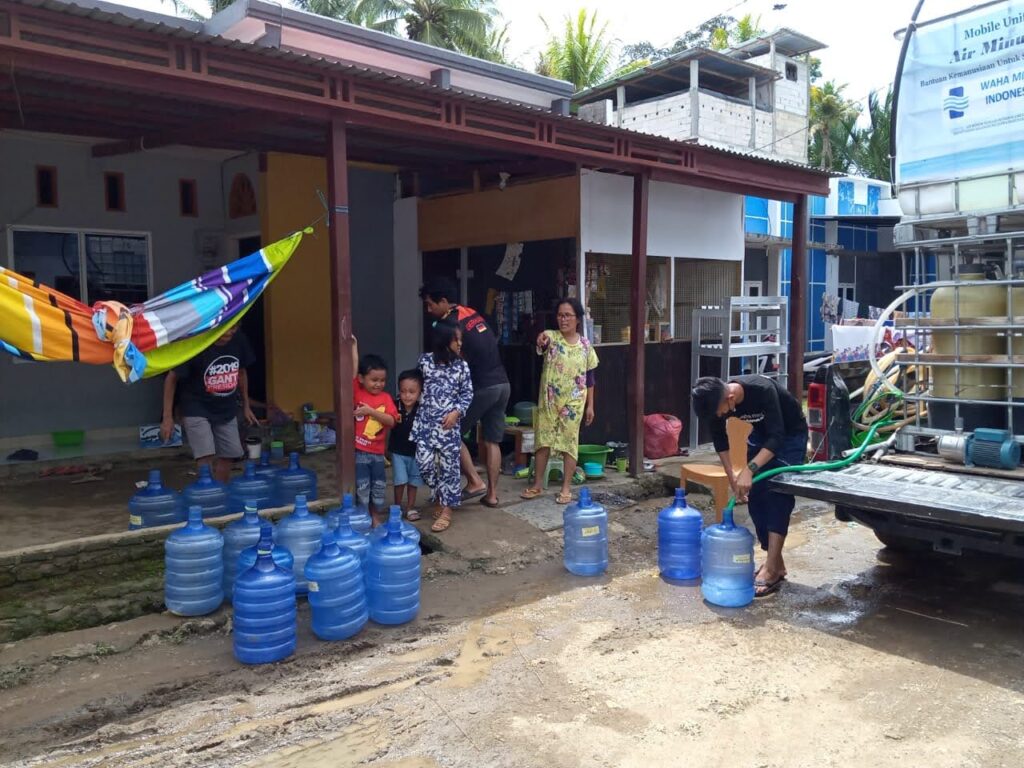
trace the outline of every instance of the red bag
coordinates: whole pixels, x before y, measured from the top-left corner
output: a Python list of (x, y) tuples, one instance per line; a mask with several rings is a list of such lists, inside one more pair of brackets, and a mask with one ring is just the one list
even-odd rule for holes
[(676, 417), (669, 414), (653, 414), (644, 416), (644, 457), (651, 459), (657, 459), (675, 456), (679, 453), (679, 438), (684, 424)]

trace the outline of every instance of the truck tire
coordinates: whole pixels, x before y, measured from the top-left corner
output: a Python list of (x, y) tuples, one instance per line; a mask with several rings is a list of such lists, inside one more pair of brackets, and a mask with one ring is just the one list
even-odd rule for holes
[(875, 536), (885, 547), (898, 552), (910, 554), (923, 555), (931, 553), (933, 549), (930, 543), (911, 538), (895, 535), (886, 532), (874, 531)]

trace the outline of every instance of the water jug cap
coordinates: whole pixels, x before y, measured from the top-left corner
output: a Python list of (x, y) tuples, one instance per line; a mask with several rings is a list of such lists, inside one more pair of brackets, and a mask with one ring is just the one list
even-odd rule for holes
[(273, 526), (271, 522), (266, 520), (262, 520), (260, 526), (260, 539), (266, 538), (271, 540), (273, 540)]
[(259, 519), (258, 515), (258, 511), (254, 503), (250, 501), (245, 501), (243, 516), (247, 521), (257, 520)]
[(161, 486), (161, 473), (159, 469), (152, 469), (149, 472), (148, 486), (158, 487), (157, 488)]
[[(402, 511), (400, 505), (391, 505), (389, 513), (389, 522), (395, 520), (399, 521), (399, 530), (401, 527)], [(390, 531), (390, 524), (389, 529)]]
[(326, 529), (322, 534), (321, 543), (322, 549), (326, 549), (336, 544), (335, 536), (333, 532)]
[(253, 461), (248, 461), (245, 463), (244, 476), (248, 479), (255, 477), (255, 472), (256, 466)]
[(685, 504), (686, 493), (684, 488), (680, 487), (675, 490), (675, 500), (678, 505), (681, 502), (684, 506)]
[(342, 506), (343, 509), (350, 510), (354, 508), (354, 501), (352, 493), (346, 493), (343, 495)]
[(289, 455), (289, 464), (290, 468), (294, 469), (299, 467), (299, 456), (298, 452), (291, 452)]
[(584, 487), (580, 489), (579, 498), (579, 504), (582, 508), (582, 506), (589, 506), (591, 503), (591, 496), (589, 488)]
[(202, 507), (195, 505), (189, 506), (188, 515), (188, 528), (199, 528), (203, 527), (203, 520)]
[(266, 554), (270, 554), (273, 548), (273, 527), (269, 522), (265, 521), (261, 524), (260, 537), (256, 545), (257, 555)]
[(209, 464), (200, 464), (198, 470), (198, 476), (200, 480), (213, 478), (212, 477), (211, 469)]
[(724, 528), (730, 529), (736, 527), (734, 522), (733, 513), (733, 505), (727, 505), (722, 512), (722, 520), (720, 525)]
[(270, 457), (269, 453), (265, 451), (261, 451), (260, 458), (260, 466), (265, 467), (270, 465)]
[(294, 509), (294, 513), (300, 515), (308, 514), (307, 497), (303, 494), (299, 494), (295, 496)]

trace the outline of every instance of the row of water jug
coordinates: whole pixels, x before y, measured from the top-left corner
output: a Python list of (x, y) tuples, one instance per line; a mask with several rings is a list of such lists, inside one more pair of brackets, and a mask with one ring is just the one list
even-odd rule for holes
[[(724, 511), (722, 523), (704, 528), (700, 512), (686, 505), (684, 489), (676, 490), (674, 502), (660, 511), (658, 519), (658, 550), (659, 570), (666, 579), (687, 581), (702, 578), (701, 587), (703, 596), (709, 603), (725, 607), (739, 607), (749, 604), (754, 598), (754, 537), (745, 527), (734, 524), (731, 506)], [(563, 516), (564, 565), (569, 572), (581, 576), (593, 576), (603, 574), (608, 568), (607, 511), (594, 501), (588, 489), (582, 488), (577, 502), (567, 507)]]
[[(295, 650), (295, 595), (308, 593), (314, 633), (323, 640), (341, 640), (356, 634), (369, 618), (381, 624), (400, 624), (412, 620), (418, 612), (420, 588), (420, 551), (417, 539), (408, 534), (399, 508), (393, 507), (388, 523), (368, 535), (354, 531), (346, 506), (352, 510), (351, 499), (332, 514), (338, 528), (332, 531), (319, 516), (310, 513), (304, 498), (297, 497), (294, 512), (280, 521), (276, 530), (251, 508), (221, 533), (203, 523), (201, 509), (191, 508), (187, 525), (173, 532), (166, 541), (165, 603), (171, 612), (191, 616), (213, 612), (230, 595), (234, 608), (234, 645), (236, 657), (244, 663), (261, 663), (279, 660)], [(353, 515), (361, 527), (360, 514)]]
[(290, 453), (288, 467), (276, 467), (270, 464), (269, 454), (263, 453), (259, 465), (247, 461), (243, 474), (226, 485), (214, 480), (209, 465), (200, 465), (198, 479), (179, 493), (163, 485), (160, 470), (150, 470), (148, 482), (129, 501), (129, 529), (134, 529), (181, 523), (186, 519), (188, 509), (196, 505), (201, 509), (204, 519), (239, 513), (247, 506), (254, 506), (257, 510), (289, 505), (298, 494), (310, 500), (317, 499), (317, 478), (314, 471), (300, 467), (298, 453)]

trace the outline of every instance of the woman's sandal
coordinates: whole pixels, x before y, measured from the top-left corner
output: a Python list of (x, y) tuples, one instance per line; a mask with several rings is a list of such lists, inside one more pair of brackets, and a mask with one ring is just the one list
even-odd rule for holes
[(409, 509), (406, 514), (406, 519), (411, 522), (419, 521), (421, 518), (420, 512), (415, 509)]
[(565, 494), (560, 492), (556, 497), (556, 503), (562, 505), (566, 505), (572, 502), (573, 498), (571, 494)]
[(537, 498), (542, 495), (543, 491), (540, 489), (532, 488), (528, 488), (521, 493), (521, 498), (524, 499), (529, 500)]
[(451, 511), (439, 513), (435, 521), (431, 527), (431, 531), (439, 533), (448, 529), (451, 524)]

